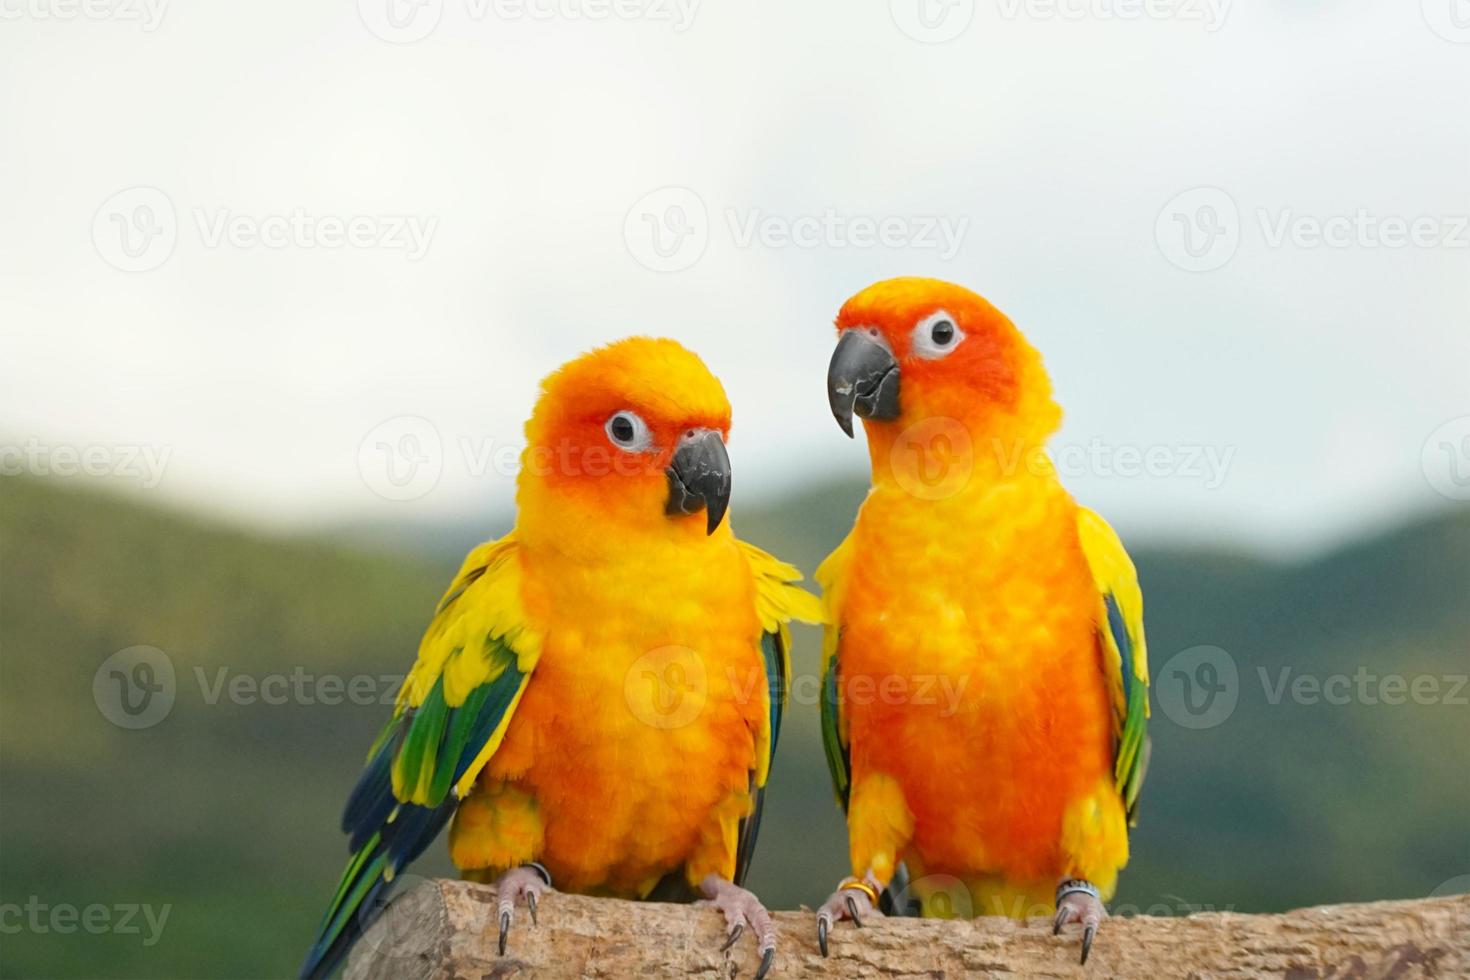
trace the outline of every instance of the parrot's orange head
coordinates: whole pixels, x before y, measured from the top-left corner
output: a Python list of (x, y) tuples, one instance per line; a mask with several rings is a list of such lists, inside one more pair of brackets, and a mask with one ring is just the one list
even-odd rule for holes
[(834, 417), (850, 436), (854, 414), (864, 419), (870, 443), (888, 445), (902, 430), (934, 418), (951, 419), (965, 426), (976, 439), (1044, 441), (1061, 420), (1039, 355), (1007, 317), (979, 295), (960, 286), (934, 279), (896, 278), (873, 284), (846, 301), (835, 320), (840, 339), (829, 366), (828, 393)]
[(732, 413), (723, 388), (698, 357), (673, 340), (633, 337), (599, 348), (565, 364), (544, 380), (541, 395), (526, 426), (527, 446), (523, 456), (517, 496), (524, 524), (542, 519), (549, 524), (580, 527), (595, 535), (613, 528), (622, 533), (641, 527), (663, 532), (715, 534), (730, 500), (731, 470), (725, 447)]

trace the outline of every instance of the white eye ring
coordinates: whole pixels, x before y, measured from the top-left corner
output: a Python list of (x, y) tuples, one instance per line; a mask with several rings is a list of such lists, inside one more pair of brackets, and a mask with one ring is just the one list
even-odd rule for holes
[(652, 433), (644, 420), (634, 412), (623, 410), (612, 415), (605, 424), (605, 431), (610, 441), (616, 446), (627, 451), (640, 452), (648, 450), (652, 443)]
[(944, 310), (938, 310), (919, 321), (913, 330), (911, 346), (913, 353), (925, 359), (938, 359), (946, 356), (956, 349), (966, 336), (959, 327), (954, 317)]

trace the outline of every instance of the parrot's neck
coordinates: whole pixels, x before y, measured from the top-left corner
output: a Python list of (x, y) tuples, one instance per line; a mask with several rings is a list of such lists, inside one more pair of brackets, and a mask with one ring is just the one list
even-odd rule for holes
[(673, 520), (664, 514), (664, 484), (645, 491), (602, 495), (559, 491), (535, 483), (523, 485), (518, 494), (517, 536), (532, 553), (555, 553), (580, 567), (616, 569), (635, 563), (655, 573), (661, 557), (685, 562), (729, 542), (731, 535), (728, 517), (712, 535), (707, 535), (704, 513)]
[(656, 509), (651, 520), (621, 521), (606, 512), (594, 514), (556, 505), (521, 508), (516, 533), (526, 579), (548, 608), (575, 619), (615, 614), (619, 621), (668, 625), (677, 617), (670, 605), (670, 596), (704, 597), (681, 607), (683, 612), (696, 611), (731, 593), (728, 584), (744, 565), (727, 518), (713, 534), (706, 534), (703, 514), (684, 520), (669, 519)]
[(1055, 467), (1045, 448), (1049, 432), (1037, 433), (1018, 427), (998, 428), (948, 417), (893, 423), (866, 423), (873, 487), (900, 490), (920, 500), (937, 501), (959, 496), (987, 493), (997, 486), (1035, 480), (1052, 483), (1058, 482)]

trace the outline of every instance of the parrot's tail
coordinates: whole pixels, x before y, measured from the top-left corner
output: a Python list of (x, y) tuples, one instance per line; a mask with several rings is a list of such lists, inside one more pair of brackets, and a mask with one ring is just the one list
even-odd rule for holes
[(328, 977), (384, 907), (386, 895), (394, 876), (432, 842), (452, 816), (458, 801), (450, 794), (437, 808), (396, 802), (391, 792), (391, 769), (395, 745), (388, 739), (369, 763), (349, 799), (343, 818), (343, 830), (351, 835), (352, 854), (298, 976), (304, 980)]

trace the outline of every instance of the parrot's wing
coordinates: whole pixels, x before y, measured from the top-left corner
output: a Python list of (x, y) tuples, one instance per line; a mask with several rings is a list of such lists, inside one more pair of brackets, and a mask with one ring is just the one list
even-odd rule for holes
[(822, 589), (826, 614), (825, 619), (820, 704), (823, 744), (836, 796), (845, 813), (847, 808), (850, 788), (850, 764), (846, 722), (842, 715), (839, 697), (839, 641), (841, 633), (839, 613), (844, 595), (853, 551), (853, 538), (851, 533), (818, 568), (815, 578)]
[(1103, 665), (1113, 708), (1115, 739), (1115, 778), (1118, 791), (1126, 806), (1130, 824), (1135, 821), (1139, 795), (1146, 771), (1151, 746), (1147, 736), (1149, 676), (1143, 618), (1142, 596), (1134, 566), (1115, 531), (1094, 511), (1078, 508), (1079, 538), (1101, 598), (1098, 626), (1103, 648)]
[(791, 681), (789, 622), (793, 620), (812, 623), (822, 621), (821, 602), (796, 584), (803, 577), (796, 568), (745, 542), (739, 542), (755, 578), (757, 612), (763, 631), (760, 643), (767, 685), (769, 709), (765, 729), (757, 738), (757, 766), (751, 775), (753, 802), (752, 812), (740, 822), (734, 883), (742, 884), (751, 864), (761, 819), (765, 789), (776, 748)]
[(420, 646), (418, 658), (400, 690), (393, 718), (372, 746), (366, 766), (345, 807), (341, 826), (350, 837), (351, 857), (302, 970), (302, 977), (327, 976), (360, 933), (387, 883), (434, 840), (501, 741), (539, 653), (539, 636), (529, 628), (520, 599), (520, 574), (513, 534), (475, 548), (440, 603)]

